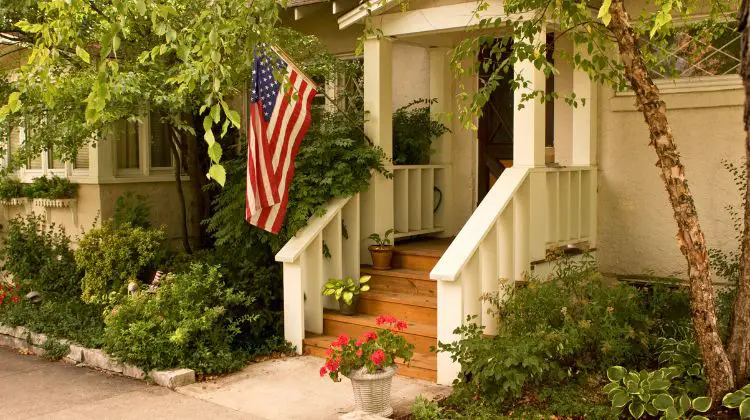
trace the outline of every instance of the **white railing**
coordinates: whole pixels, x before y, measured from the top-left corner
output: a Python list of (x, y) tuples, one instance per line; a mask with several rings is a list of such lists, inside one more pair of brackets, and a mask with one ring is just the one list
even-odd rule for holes
[(432, 165), (397, 165), (392, 167), (393, 174), (394, 204), (394, 226), (396, 238), (442, 232), (446, 226), (449, 192), (448, 182), (450, 178), (449, 165), (430, 164)]
[(276, 261), (283, 262), (284, 318), (285, 339), (294, 345), (298, 353), (302, 352), (306, 331), (318, 334), (323, 334), (323, 307), (335, 308), (333, 301), (322, 298), (321, 291), (326, 280), (331, 277), (342, 278), (349, 277), (358, 278), (360, 269), (359, 245), (360, 241), (360, 214), (359, 195), (346, 198), (336, 198), (327, 203), (324, 215), (311, 217), (306, 227), (300, 230), (275, 256)]
[[(596, 167), (538, 168), (513, 167), (505, 170), (453, 241), (430, 274), (430, 278), (438, 282), (438, 341), (453, 342), (459, 339), (453, 332), (470, 315), (477, 315), (477, 321), (486, 327), (486, 334), (497, 333), (497, 324), (494, 317), (486, 315), (491, 305), (480, 297), (487, 293), (500, 293), (501, 283), (521, 280), (534, 261), (544, 260), (547, 249), (568, 244), (587, 241), (594, 247), (596, 230)], [(438, 383), (449, 385), (458, 373), (459, 366), (452, 362), (448, 354), (438, 353)]]

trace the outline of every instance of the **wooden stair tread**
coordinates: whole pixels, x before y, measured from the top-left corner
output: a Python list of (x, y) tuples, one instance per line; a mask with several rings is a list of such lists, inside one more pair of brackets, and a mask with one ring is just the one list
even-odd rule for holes
[(394, 292), (389, 292), (372, 289), (366, 292), (362, 292), (360, 295), (360, 300), (372, 300), (376, 301), (396, 303), (411, 306), (416, 306), (437, 309), (437, 298), (433, 296), (416, 295)]
[[(437, 367), (437, 360), (436, 353), (419, 353), (415, 352), (409, 364), (409, 366), (436, 371)], [(322, 335), (317, 335), (308, 333), (308, 335), (304, 340), (304, 344), (307, 346), (316, 347), (325, 350), (329, 348), (331, 343), (337, 339), (337, 337)]]
[(429, 276), (430, 272), (426, 271), (402, 268), (395, 268), (388, 270), (383, 270), (375, 269), (368, 265), (362, 265), (360, 268), (360, 275), (375, 275), (387, 277), (395, 277), (422, 280), (431, 280)]
[[(343, 315), (335, 311), (329, 310), (325, 310), (323, 315), (324, 319), (340, 322), (340, 323), (357, 325), (376, 329), (381, 327), (377, 326), (376, 320), (377, 316), (364, 314), (360, 314), (351, 316)], [(437, 330), (436, 325), (431, 325), (418, 323), (407, 321), (408, 327), (404, 332), (405, 334), (433, 338), (437, 339)]]

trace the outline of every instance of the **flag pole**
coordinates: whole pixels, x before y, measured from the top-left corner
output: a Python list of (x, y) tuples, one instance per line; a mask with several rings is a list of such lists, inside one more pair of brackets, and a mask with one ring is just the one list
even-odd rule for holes
[(343, 115), (352, 123), (356, 125), (363, 134), (366, 141), (372, 146), (374, 146), (374, 144), (357, 122), (350, 118), (349, 115), (340, 108), (337, 102), (326, 93), (325, 88), (321, 91), (317, 85), (303, 72), (299, 68), (294, 61), (282, 48), (277, 45), (275, 45), (270, 48), (279, 55), (295, 70), (305, 78), (308, 82), (314, 86), (317, 92), (322, 93), (325, 98)]

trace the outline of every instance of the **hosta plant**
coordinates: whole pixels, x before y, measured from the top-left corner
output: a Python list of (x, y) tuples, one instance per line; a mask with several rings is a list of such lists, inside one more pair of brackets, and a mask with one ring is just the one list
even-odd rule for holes
[(363, 292), (369, 291), (370, 287), (368, 283), (371, 277), (372, 276), (361, 276), (358, 283), (350, 277), (346, 280), (334, 278), (330, 278), (325, 284), (322, 292), (324, 296), (334, 296), (337, 301), (342, 301), (349, 305), (352, 304), (353, 298)]
[(693, 398), (683, 394), (678, 397), (671, 394), (672, 380), (680, 376), (684, 373), (679, 367), (668, 367), (653, 371), (630, 372), (622, 366), (612, 366), (607, 371), (607, 376), (610, 381), (603, 389), (604, 393), (608, 394), (614, 410), (619, 413), (625, 410), (634, 418), (638, 419), (647, 414), (651, 416), (658, 416), (667, 420), (686, 419), (703, 420), (707, 418), (699, 414), (707, 412), (711, 406), (711, 399), (704, 396)]
[(724, 396), (721, 403), (728, 408), (738, 408), (739, 412), (740, 418), (750, 418), (750, 384), (738, 390)]

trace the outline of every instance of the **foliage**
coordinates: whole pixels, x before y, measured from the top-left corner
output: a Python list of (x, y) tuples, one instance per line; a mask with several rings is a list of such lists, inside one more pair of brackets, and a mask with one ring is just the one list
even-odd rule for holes
[(85, 302), (96, 303), (107, 303), (110, 292), (123, 293), (129, 281), (137, 279), (142, 270), (150, 266), (159, 255), (161, 244), (164, 238), (164, 232), (160, 229), (148, 229), (126, 225), (117, 227), (110, 221), (105, 221), (101, 227), (92, 228), (81, 237), (74, 255), (77, 266), (84, 274), (81, 280), (82, 298)]
[(357, 283), (350, 277), (346, 280), (334, 278), (330, 278), (324, 285), (322, 294), (325, 296), (334, 296), (337, 301), (344, 301), (347, 305), (352, 305), (352, 300), (362, 292), (367, 292), (370, 288), (368, 283), (371, 277), (372, 276), (361, 276), (358, 283)]
[(220, 130), (224, 134), (230, 126), (240, 127), (240, 114), (229, 106), (227, 99), (236, 95), (240, 84), (249, 79), (258, 45), (274, 45), (281, 4), (271, 0), (254, 1), (250, 7), (242, 0), (218, 0), (208, 4), (195, 0), (141, 0), (125, 2), (46, 0), (3, 17), (15, 20), (14, 33), (19, 33), (19, 42), (31, 45), (31, 51), (5, 104), (0, 110), (0, 115), (15, 120), (30, 119), (38, 134), (24, 148), (26, 154), (34, 154), (51, 145), (61, 146), (59, 153), (70, 160), (80, 146), (97, 137), (109, 123), (122, 119), (141, 119), (144, 103), (180, 128), (196, 135), (193, 125), (201, 126), (212, 164), (208, 171), (209, 175), (220, 183), (224, 184), (224, 171), (220, 163), (222, 148), (216, 141)]
[(166, 275), (155, 293), (143, 291), (127, 298), (105, 315), (104, 349), (120, 361), (136, 365), (146, 370), (177, 367), (189, 367), (200, 373), (214, 373), (236, 369), (244, 363), (248, 356), (232, 348), (233, 341), (240, 333), (244, 325), (252, 325), (258, 317), (249, 309), (253, 299), (244, 293), (226, 286), (217, 267), (197, 263), (192, 265), (188, 272)]
[(454, 398), (459, 399), (490, 399), (498, 404), (520, 398), (528, 387), (555, 386), (570, 379), (599, 371), (614, 364), (635, 363), (648, 359), (649, 330), (652, 324), (637, 289), (623, 284), (612, 286), (605, 284), (596, 272), (596, 266), (591, 259), (579, 262), (563, 259), (559, 264), (552, 279), (544, 283), (532, 278), (525, 288), (508, 288), (504, 302), (492, 297), (499, 323), (498, 335), (488, 338), (484, 338), (484, 328), (477, 325), (471, 318), (454, 332), (464, 338), (455, 343), (439, 343), (439, 350), (450, 353), (452, 359), (462, 365), (459, 377), (454, 383)]
[(429, 164), (432, 151), (431, 145), (433, 140), (438, 138), (450, 130), (444, 125), (438, 121), (432, 119), (430, 112), (430, 106), (438, 101), (435, 99), (417, 99), (393, 112), (393, 163), (401, 165), (420, 165)]
[(73, 252), (70, 247), (70, 240), (62, 227), (57, 226), (53, 223), (47, 224), (43, 216), (30, 214), (25, 217), (19, 216), (9, 221), (7, 235), (0, 250), (0, 258), (3, 262), (2, 268), (13, 276), (14, 281), (25, 289), (37, 291), (41, 293), (53, 293), (70, 297), (80, 294), (79, 275)]
[(420, 395), (414, 401), (411, 406), (411, 418), (414, 420), (432, 420), (441, 418), (441, 414), (442, 410), (436, 402), (431, 401)]
[(723, 398), (722, 401), (723, 406), (733, 409), (738, 407), (740, 418), (750, 418), (750, 385), (745, 385), (744, 387), (734, 392), (726, 394)]
[(102, 307), (83, 303), (77, 296), (67, 298), (56, 296), (48, 297), (44, 296), (40, 304), (34, 304), (24, 299), (13, 305), (0, 305), (0, 323), (12, 326), (23, 326), (34, 332), (45, 334), (49, 337), (69, 340), (91, 348), (98, 348), (101, 344), (101, 337), (103, 332)]
[(414, 345), (408, 342), (400, 333), (409, 327), (406, 321), (400, 320), (392, 316), (381, 315), (375, 319), (378, 326), (387, 325), (374, 331), (366, 331), (362, 337), (356, 340), (345, 335), (340, 335), (337, 340), (332, 343), (327, 353), (326, 363), (320, 370), (320, 377), (324, 377), (327, 373), (331, 379), (336, 382), (340, 381), (340, 375), (347, 376), (353, 371), (364, 368), (370, 373), (374, 373), (385, 368), (395, 365), (397, 359), (401, 359), (405, 363), (409, 362), (413, 354)]
[(70, 345), (66, 344), (54, 339), (48, 339), (42, 344), (41, 348), (45, 351), (44, 352), (42, 357), (48, 360), (53, 361), (57, 361), (61, 359), (70, 353)]
[(386, 247), (391, 245), (391, 241), (388, 237), (393, 233), (394, 229), (387, 229), (384, 234), (382, 238), (378, 233), (373, 233), (367, 237), (375, 243), (375, 246), (382, 247)]
[(711, 398), (703, 396), (692, 398), (683, 393), (678, 398), (670, 394), (673, 379), (682, 375), (684, 371), (677, 367), (669, 367), (650, 372), (644, 370), (639, 372), (629, 371), (621, 366), (612, 366), (607, 371), (607, 376), (610, 381), (602, 390), (611, 399), (613, 409), (617, 411), (627, 409), (629, 414), (634, 418), (640, 418), (645, 414), (656, 417), (661, 412), (664, 419), (691, 418), (697, 420), (702, 420), (707, 418), (695, 413), (705, 413), (711, 408)]
[(147, 200), (147, 197), (139, 194), (137, 195), (129, 191), (118, 197), (115, 204), (115, 208), (113, 216), (113, 222), (116, 227), (120, 227), (126, 225), (147, 229), (151, 227), (150, 219), (149, 215), (151, 207)]
[(49, 177), (41, 176), (34, 179), (31, 184), (24, 184), (23, 189), (23, 196), (30, 198), (63, 199), (76, 198), (79, 185), (72, 183), (69, 179), (56, 176)]
[(15, 198), (23, 196), (23, 187), (19, 180), (11, 177), (2, 177), (0, 180), (0, 199), (8, 199)]
[(0, 306), (4, 304), (7, 305), (14, 304), (18, 304), (21, 299), (19, 292), (20, 288), (20, 284), (16, 284), (14, 285), (10, 283), (0, 282)]

